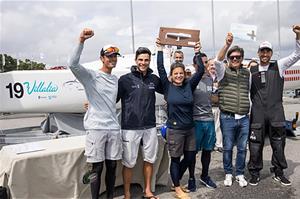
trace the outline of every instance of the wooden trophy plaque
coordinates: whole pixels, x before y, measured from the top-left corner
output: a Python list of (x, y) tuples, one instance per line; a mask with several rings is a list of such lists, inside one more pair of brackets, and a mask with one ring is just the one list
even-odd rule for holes
[(175, 46), (194, 47), (195, 43), (200, 40), (200, 30), (186, 29), (174, 28), (161, 27), (160, 26), (159, 37), (161, 44)]

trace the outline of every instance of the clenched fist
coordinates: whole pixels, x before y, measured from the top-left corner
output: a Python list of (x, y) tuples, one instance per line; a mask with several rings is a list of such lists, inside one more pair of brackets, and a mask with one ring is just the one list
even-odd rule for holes
[(300, 25), (293, 25), (293, 31), (297, 34), (299, 34), (300, 32)]
[(227, 33), (226, 41), (226, 45), (230, 46), (232, 44), (233, 40), (233, 34), (231, 33)]
[(94, 31), (92, 29), (86, 28), (81, 32), (80, 37), (79, 39), (82, 44), (86, 39), (92, 38), (91, 37), (94, 35)]

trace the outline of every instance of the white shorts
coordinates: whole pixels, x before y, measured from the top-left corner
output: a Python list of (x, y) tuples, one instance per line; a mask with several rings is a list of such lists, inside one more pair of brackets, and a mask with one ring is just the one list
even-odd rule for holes
[(85, 156), (87, 156), (87, 162), (91, 163), (102, 162), (106, 159), (111, 160), (118, 160), (122, 159), (122, 143), (120, 130), (89, 130), (85, 133), (87, 133), (86, 137)]
[(153, 127), (153, 128), (141, 130), (122, 130), (122, 137), (123, 155), (122, 164), (128, 168), (132, 168), (135, 166), (137, 159), (139, 147), (141, 144), (141, 138), (142, 140), (142, 144), (144, 161), (148, 162), (153, 164), (155, 161), (157, 156), (158, 146), (158, 142), (157, 131), (156, 127)]

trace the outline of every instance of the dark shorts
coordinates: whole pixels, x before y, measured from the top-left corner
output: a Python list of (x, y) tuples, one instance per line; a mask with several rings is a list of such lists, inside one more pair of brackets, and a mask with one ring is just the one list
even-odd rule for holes
[(168, 146), (169, 154), (171, 157), (178, 157), (182, 156), (184, 151), (196, 151), (196, 143), (195, 130), (194, 128), (187, 130), (169, 129), (168, 127), (167, 132), (167, 142)]

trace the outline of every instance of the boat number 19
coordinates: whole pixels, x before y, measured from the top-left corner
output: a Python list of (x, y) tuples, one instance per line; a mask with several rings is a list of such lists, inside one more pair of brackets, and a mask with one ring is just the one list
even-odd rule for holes
[(13, 84), (11, 83), (10, 83), (5, 87), (8, 89), (9, 89), (10, 98), (13, 98), (15, 96), (17, 98), (22, 98), (24, 94), (24, 92), (23, 85), (21, 83), (17, 82)]

